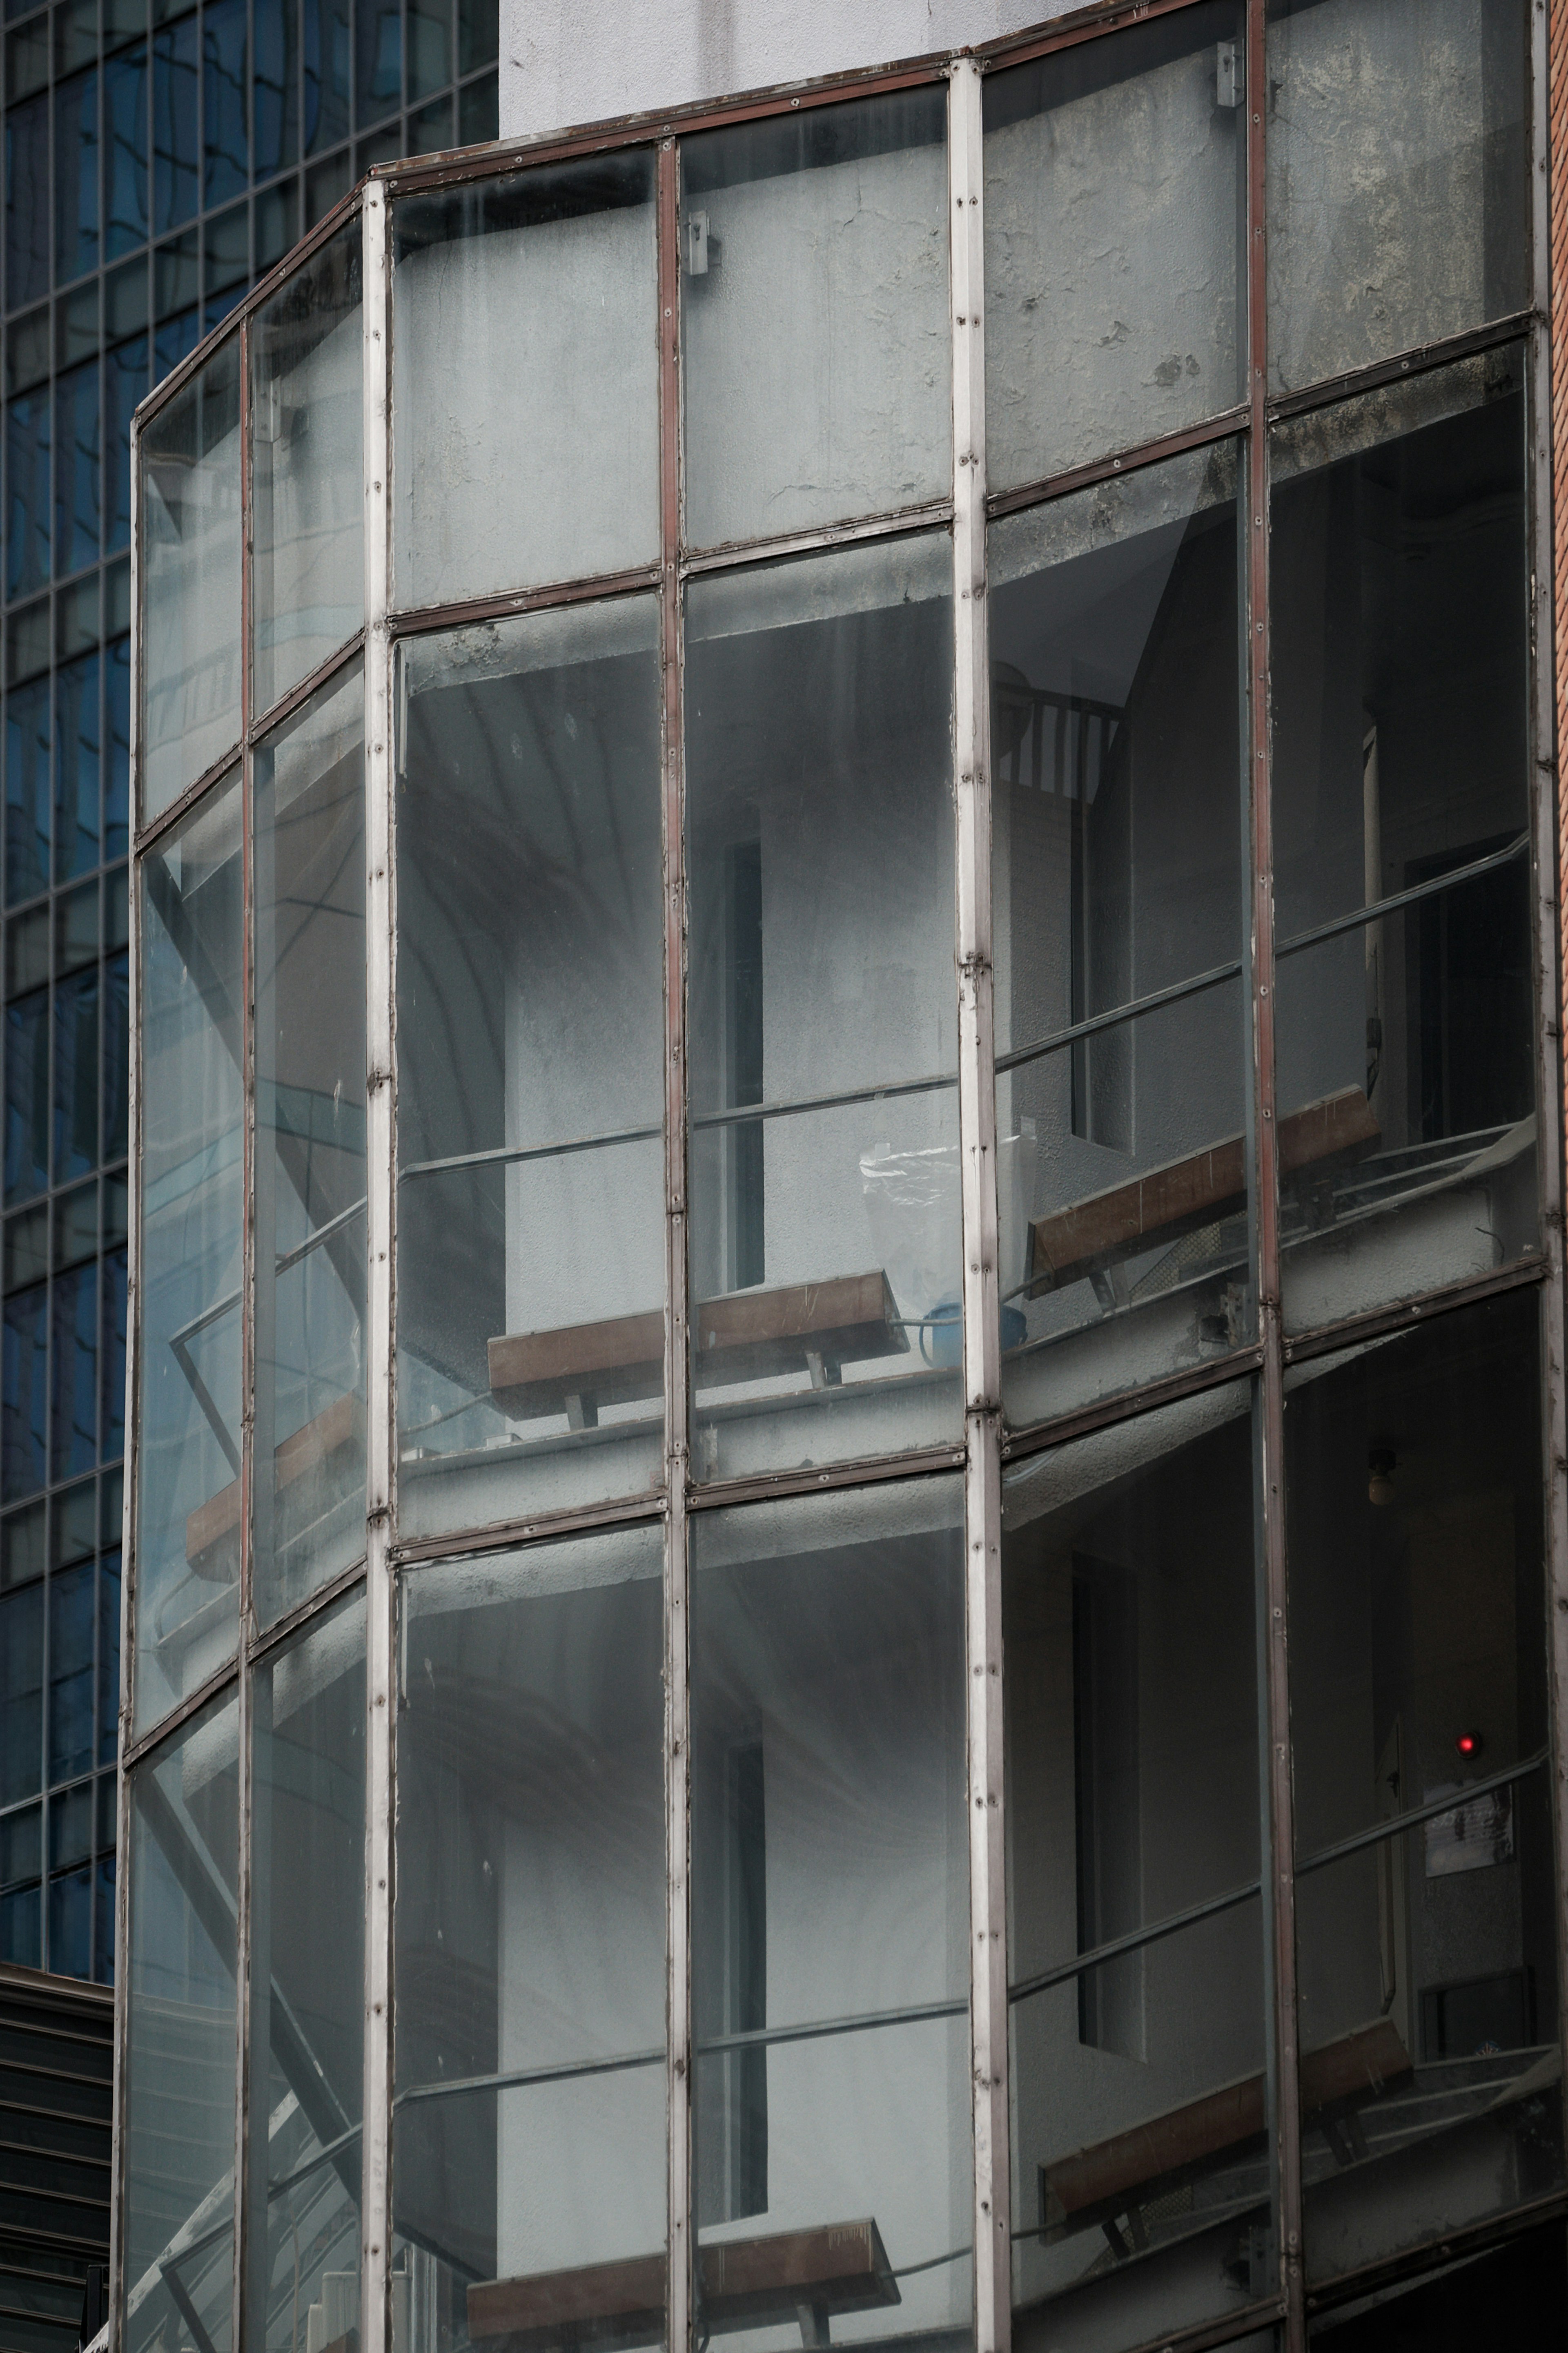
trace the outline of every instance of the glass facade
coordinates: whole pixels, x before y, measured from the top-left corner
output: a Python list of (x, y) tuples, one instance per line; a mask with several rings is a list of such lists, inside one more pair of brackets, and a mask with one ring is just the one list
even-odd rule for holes
[[(65, 1974), (112, 1978), (127, 1256), (132, 419), (137, 405), (374, 164), (496, 136), (497, 0), (8, 0), (5, 32), (5, 185), (0, 516), (3, 788), (4, 1362), (0, 1386), (0, 1618), (6, 1767), (0, 1800), (0, 1956)], [(265, 311), (255, 337), (256, 675), (267, 702), (292, 688), (360, 617), (358, 232), (293, 277)], [(164, 684), (142, 723), (147, 790), (178, 771), (186, 748), (220, 759), (237, 725), (239, 642), (237, 377), (219, 375), (166, 412), (151, 478), (142, 558), (163, 589), (149, 652)], [(289, 1336), (317, 1309), (315, 1266), (302, 1263), (278, 1305)], [(193, 1238), (174, 1194), (162, 1229), (175, 1264)], [(219, 1173), (211, 1168), (196, 1253), (216, 1246)], [(198, 1413), (197, 1447), (219, 1440)], [(237, 1217), (239, 1161), (228, 1169)]]
[[(1298, 2352), (1419, 2275), (1565, 2214), (1556, 1619), (1568, 1605), (1563, 1500), (1562, 1092), (1554, 983), (1559, 896), (1535, 595), (1543, 337), (1529, 306), (1535, 129), (1525, 0), (1192, 0), (1122, 27), (1066, 33), (527, 153), (381, 164), (140, 412), (132, 938), (135, 949), (126, 2064), (117, 2348), (456, 2353), (708, 2346)], [(58, 1310), (33, 1282), (14, 1324), (59, 1448)], [(157, 2052), (189, 2022), (192, 2127), (173, 2154)], [(1382, 306), (1365, 301), (1364, 238), (1400, 225)], [(17, 1155), (76, 1148), (58, 1100)]]

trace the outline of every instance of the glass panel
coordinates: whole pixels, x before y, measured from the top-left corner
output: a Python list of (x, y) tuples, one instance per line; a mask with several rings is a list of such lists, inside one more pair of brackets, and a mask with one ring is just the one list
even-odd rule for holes
[(242, 1080), (242, 917), (239, 784), (237, 777), (217, 787), (144, 861), (142, 1098), (142, 1148), (135, 1719), (138, 1733), (233, 1654), (237, 1627), (240, 1503)]
[[(1528, 727), (1529, 631), (1522, 361), (1512, 350), (1487, 354), (1275, 431), (1272, 580), (1275, 842), (1279, 954), (1277, 1015), (1282, 1146), (1290, 1117), (1341, 1105), (1338, 1147), (1291, 1175), (1281, 1203), (1285, 1318), (1297, 1330), (1499, 1265), (1537, 1245)], [(1426, 894), (1363, 922), (1358, 913), (1415, 892)], [(1317, 928), (1350, 917), (1349, 926), (1312, 944)]]
[(214, 206), (244, 191), (248, 182), (247, 0), (208, 0), (204, 12), (204, 39), (205, 205)]
[(948, 494), (951, 484), (951, 347), (948, 311), (946, 91), (939, 86), (769, 117), (682, 142), (681, 257), (687, 541), (697, 546), (784, 533), (853, 515), (883, 512)]
[[(993, 887), (1004, 1404), (1016, 1427), (1168, 1372), (1248, 1337), (1254, 1314), (1247, 1252), (1246, 852), (1238, 667), (1237, 459), (1226, 442), (1001, 521), (990, 532), (993, 782)], [(1108, 1017), (1195, 981), (1202, 986), (1131, 1020)]]
[(192, 2312), (212, 2353), (226, 2353), (232, 2342), (236, 2110), (236, 1893), (237, 1878), (237, 1700), (205, 1712), (133, 1772), (131, 1789), (128, 2044), (123, 2094), (124, 2340), (132, 2353), (193, 2337)]
[(393, 2179), (396, 2300), (410, 2353), (493, 2348), (567, 2322), (585, 2338), (657, 2344), (663, 2329), (667, 2195), (662, 1545), (658, 1525), (612, 1531), (565, 1545), (417, 1571), (404, 1582), (395, 1954), (396, 1998)]
[(148, 55), (145, 41), (105, 63), (105, 135), (107, 146), (104, 173), (106, 256), (110, 260), (139, 249), (149, 235), (149, 200), (147, 158)]
[(99, 259), (99, 208), (98, 76), (90, 71), (57, 86), (55, 96), (55, 282), (63, 283), (95, 267)]
[(47, 1186), (48, 1134), (48, 990), (45, 987), (7, 1005), (5, 1015), (5, 1190), (7, 1201), (25, 1198)]
[(55, 678), (57, 752), (56, 776), (55, 875), (58, 882), (91, 871), (99, 864), (100, 824), (100, 657), (95, 653), (60, 669)]
[(56, 387), (54, 564), (57, 575), (73, 572), (99, 557), (100, 538), (100, 382), (97, 358), (58, 378)]
[(359, 671), (316, 699), (255, 753), (256, 1046), (256, 1464), (274, 1463), (273, 1479), (254, 1478), (255, 1611), (264, 1628), (364, 1551), (365, 1067), (364, 774), (362, 679)]
[[(1286, 1418), (1299, 1954), (1303, 2051), (1357, 2047), (1357, 2063), (1303, 2149), (1309, 2273), (1318, 2279), (1353, 2270), (1560, 2189), (1563, 2177), (1545, 1599), (1538, 1300), (1529, 1289), (1378, 1345), (1307, 1364), (1289, 1375)], [(1360, 1835), (1373, 1840), (1334, 1862), (1335, 1846)]]
[(945, 1480), (696, 1517), (690, 1609), (692, 1914), (699, 2327), (745, 2348), (784, 2344), (793, 2327), (821, 2345), (833, 2337), (968, 2345), (973, 2330), (962, 1482)]
[(3, 1491), (6, 1503), (43, 1486), (46, 1476), (46, 1424), (47, 1392), (47, 1287), (41, 1283), (7, 1298), (4, 1313), (4, 1402), (0, 1409), (4, 1430)]
[(1530, 229), (1526, 182), (1527, 8), (1523, 0), (1269, 0), (1268, 42), (1268, 339), (1271, 390), (1284, 390), (1428, 343), (1524, 308), (1530, 298)]
[(326, 2346), (353, 2324), (341, 2311), (343, 2281), (358, 2285), (363, 2040), (365, 1616), (363, 1596), (356, 1597), (268, 1658), (253, 1674), (252, 1701), (249, 2196), (252, 2201), (246, 2300), (250, 2344), (271, 2353)]
[(652, 599), (568, 609), (409, 643), (399, 651), (398, 905), (400, 1527), (405, 1535), (486, 1523), (545, 1507), (654, 1488), (662, 1477), (664, 1264), (662, 926), (658, 621)]
[(41, 680), (5, 698), (5, 752), (6, 902), (13, 906), (47, 888), (49, 874), (51, 818), (49, 794), (50, 722), (48, 681)]
[(155, 228), (160, 232), (175, 227), (196, 212), (198, 202), (198, 120), (197, 18), (194, 14), (154, 36), (153, 132)]
[(1244, 398), (1246, 74), (1241, 9), (1235, 0), (1213, 0), (1129, 33), (1080, 44), (985, 79), (986, 464), (993, 491), (1043, 479), (1115, 449), (1154, 440)]
[(48, 168), (48, 98), (41, 92), (26, 104), (10, 109), (5, 115), (5, 223), (7, 308), (20, 308), (48, 291), (50, 179)]
[(241, 561), (238, 339), (233, 337), (149, 425), (142, 442), (143, 491), (142, 566), (145, 662), (142, 793), (143, 822), (154, 816), (223, 754), (239, 733)]
[(394, 463), (395, 596), (405, 607), (622, 569), (658, 559), (658, 416), (654, 167), (651, 153), (628, 151), (410, 198), (395, 206)]
[(12, 598), (26, 594), (48, 578), (50, 568), (50, 397), (47, 388), (8, 403), (5, 415), (6, 466), (5, 594)]
[(56, 1183), (66, 1183), (95, 1167), (98, 1159), (99, 1028), (99, 976), (94, 968), (58, 986), (55, 1007), (55, 1084), (54, 1156)]
[[(94, 1609), (94, 1563), (89, 1559), (64, 1572), (58, 1571), (49, 1581), (49, 1679), (48, 1771), (50, 1782), (69, 1779), (89, 1770), (93, 1763)], [(77, 1861), (78, 1853), (55, 1852), (56, 1863)], [(91, 1843), (89, 1840), (79, 1849), (84, 1855)]]
[(45, 1586), (40, 1581), (0, 1599), (0, 1803), (9, 1804), (35, 1794), (42, 1785)]
[(361, 310), (361, 225), (357, 218), (299, 271), (253, 323), (255, 708), (263, 712), (358, 628), (363, 618), (363, 355)]
[(98, 1460), (98, 1353), (99, 1333), (98, 1264), (95, 1260), (57, 1277), (53, 1293), (51, 1455), (52, 1477), (61, 1480), (92, 1468)]
[[(1112, 2351), (1224, 2316), (1273, 2288), (1267, 2012), (1261, 1910), (1251, 1387), (1245, 1379), (1032, 1459), (1005, 1479), (1003, 1520), (1014, 2131), (1015, 2332), (1026, 2342)], [(1081, 1957), (1119, 1943), (1124, 1948), (1090, 1969)]]
[(943, 534), (693, 581), (687, 596), (687, 805), (691, 906), (689, 1005), (691, 1280), (698, 1476), (729, 1476), (784, 1464), (868, 1456), (957, 1437), (962, 1416), (958, 1309), (961, 1265), (952, 860), (951, 554)]

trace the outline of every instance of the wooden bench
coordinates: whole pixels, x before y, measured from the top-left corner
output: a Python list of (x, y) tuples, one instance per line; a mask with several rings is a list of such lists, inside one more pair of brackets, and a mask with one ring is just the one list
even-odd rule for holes
[[(282, 1441), (275, 1450), (275, 1487), (279, 1493), (289, 1488), (344, 1447), (363, 1439), (364, 1404), (356, 1395), (338, 1398)], [(215, 1582), (230, 1582), (238, 1573), (238, 1544), (241, 1513), (241, 1483), (236, 1479), (187, 1515), (185, 1544), (187, 1564), (195, 1575)]]
[[(701, 2336), (752, 2326), (797, 2324), (806, 2348), (827, 2344), (831, 2316), (898, 2304), (901, 2300), (874, 2219), (865, 2219), (704, 2245), (696, 2253)], [(470, 2284), (467, 2293), (469, 2339), (500, 2353), (544, 2353), (546, 2348), (590, 2345), (600, 2348), (656, 2343), (665, 2332), (666, 2257), (660, 2253), (548, 2273)]]
[[(808, 1373), (815, 1388), (837, 1385), (842, 1364), (908, 1353), (910, 1344), (883, 1271), (766, 1290), (739, 1292), (701, 1303), (691, 1311), (697, 1335), (695, 1377), (699, 1386), (742, 1382), (782, 1374)], [(521, 1420), (564, 1411), (573, 1428), (593, 1427), (603, 1406), (659, 1396), (663, 1380), (664, 1316), (659, 1310), (591, 1324), (496, 1337), (488, 1343), (489, 1386), (500, 1410)]]
[[(1035, 1298), (1077, 1281), (1101, 1275), (1124, 1259), (1158, 1243), (1173, 1242), (1245, 1208), (1247, 1198), (1245, 1138), (1239, 1134), (1031, 1221), (1026, 1274), (1028, 1295)], [(1289, 1113), (1277, 1123), (1280, 1181), (1308, 1174), (1320, 1177), (1369, 1152), (1381, 1141), (1381, 1131), (1362, 1088), (1352, 1086)]]
[[(1049, 2242), (1098, 2223), (1119, 2258), (1148, 2243), (1141, 2210), (1197, 2172), (1261, 2136), (1266, 2126), (1265, 2078), (1259, 2073), (1242, 2078), (1100, 2142), (1038, 2168), (1042, 2234)], [(1411, 2060), (1394, 2024), (1384, 2018), (1303, 2056), (1300, 2069), (1303, 2120), (1321, 2127), (1342, 2165), (1367, 2153), (1356, 2111), (1387, 2084), (1411, 2073)]]

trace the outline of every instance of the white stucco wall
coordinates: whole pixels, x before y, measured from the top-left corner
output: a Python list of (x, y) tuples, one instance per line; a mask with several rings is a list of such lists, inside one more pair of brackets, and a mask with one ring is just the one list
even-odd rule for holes
[(500, 127), (501, 138), (516, 138), (664, 106), (670, 106), (984, 42), (1065, 13), (1078, 0), (500, 0)]

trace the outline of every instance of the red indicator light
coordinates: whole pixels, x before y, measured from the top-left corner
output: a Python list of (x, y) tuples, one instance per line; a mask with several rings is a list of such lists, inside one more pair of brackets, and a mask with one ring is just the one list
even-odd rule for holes
[(1480, 1755), (1483, 1745), (1482, 1736), (1477, 1732), (1464, 1732), (1457, 1737), (1455, 1745), (1459, 1755), (1467, 1758), (1473, 1758)]

